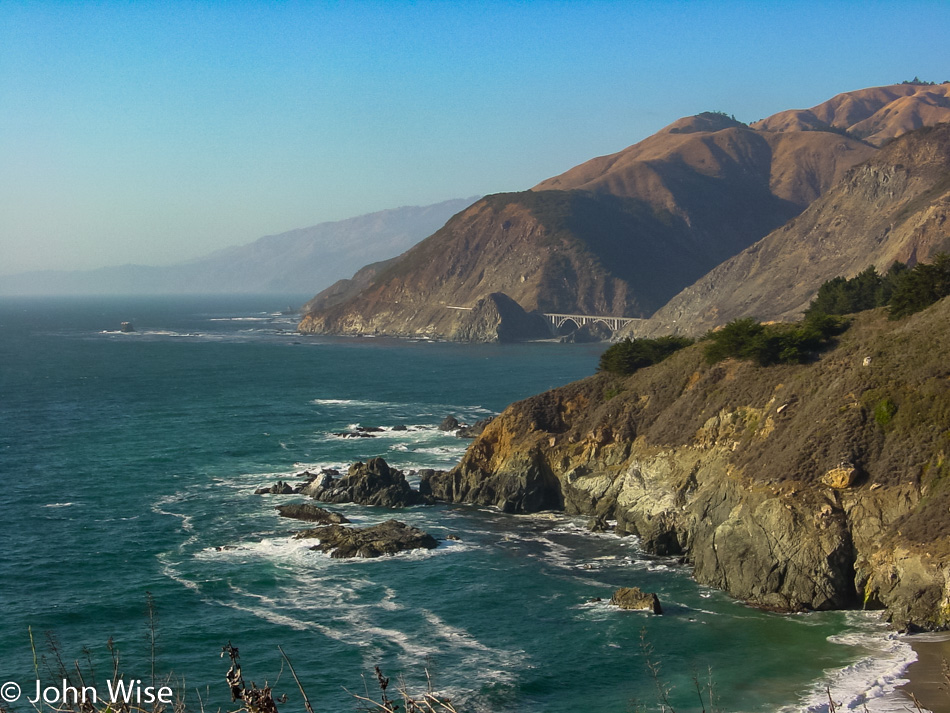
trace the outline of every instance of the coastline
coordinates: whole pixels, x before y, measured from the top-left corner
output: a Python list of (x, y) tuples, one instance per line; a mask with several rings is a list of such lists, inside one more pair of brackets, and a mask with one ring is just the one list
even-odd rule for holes
[(911, 664), (903, 675), (909, 681), (896, 690), (893, 696), (898, 697), (912, 710), (914, 705), (910, 695), (915, 696), (923, 708), (934, 713), (950, 713), (950, 687), (943, 673), (943, 660), (950, 662), (950, 632), (906, 636), (904, 640), (912, 646), (917, 655), (917, 660)]

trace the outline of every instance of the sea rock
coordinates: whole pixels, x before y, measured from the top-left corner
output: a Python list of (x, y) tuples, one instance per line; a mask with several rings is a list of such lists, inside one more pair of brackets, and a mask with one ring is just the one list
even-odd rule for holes
[(121, 323), (120, 327), (120, 331), (124, 333), (131, 333), (136, 331), (135, 328), (131, 322), (126, 321)]
[(258, 495), (271, 494), (285, 495), (292, 494), (295, 492), (292, 486), (282, 481), (278, 480), (274, 486), (258, 488), (254, 493)]
[(358, 557), (371, 558), (413, 549), (433, 549), (439, 544), (435, 538), (421, 530), (396, 520), (389, 520), (379, 525), (363, 528), (349, 528), (338, 525), (334, 525), (306, 530), (295, 535), (295, 539), (317, 538), (321, 543), (311, 549), (327, 552), (334, 558), (347, 558)]
[(443, 431), (453, 431), (459, 429), (460, 425), (459, 421), (453, 416), (448, 415), (443, 420), (438, 426), (438, 430)]
[(312, 522), (317, 522), (323, 524), (342, 524), (351, 522), (346, 517), (339, 513), (330, 511), (308, 503), (297, 503), (293, 504), (280, 505), (276, 507), (280, 516), (295, 519)]
[(624, 587), (616, 590), (610, 599), (610, 603), (623, 609), (634, 610), (646, 610), (651, 611), (655, 614), (662, 614), (662, 608), (656, 594), (643, 592), (639, 588), (635, 587), (628, 588)]
[(492, 416), (478, 421), (470, 426), (464, 425), (459, 428), (456, 435), (461, 438), (476, 438), (481, 435), (485, 428), (491, 421)]
[(340, 478), (324, 473), (303, 488), (302, 493), (320, 501), (334, 503), (352, 502), (372, 506), (395, 508), (423, 504), (431, 504), (432, 499), (411, 488), (402, 472), (392, 468), (381, 458), (373, 458), (366, 463), (358, 462), (351, 466), (346, 476)]

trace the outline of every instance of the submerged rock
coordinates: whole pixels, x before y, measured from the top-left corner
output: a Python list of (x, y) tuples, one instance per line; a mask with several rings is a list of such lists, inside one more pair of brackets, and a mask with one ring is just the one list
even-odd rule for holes
[(658, 598), (655, 593), (646, 593), (635, 587), (628, 588), (624, 587), (616, 590), (610, 599), (610, 603), (623, 609), (634, 610), (644, 610), (651, 611), (657, 615), (662, 614), (662, 609)]
[(438, 544), (436, 539), (424, 531), (396, 520), (389, 520), (379, 525), (363, 528), (349, 528), (338, 525), (333, 525), (307, 530), (297, 534), (294, 539), (318, 539), (320, 544), (310, 549), (328, 552), (332, 558), (346, 558), (359, 557), (370, 558), (415, 549), (434, 549)]
[(366, 463), (358, 462), (351, 466), (346, 476), (338, 479), (327, 473), (322, 474), (302, 489), (302, 493), (322, 502), (339, 503), (352, 502), (364, 505), (393, 508), (432, 503), (432, 498), (411, 488), (403, 472), (390, 467), (383, 458), (373, 458)]
[(323, 524), (342, 524), (351, 522), (346, 517), (339, 513), (333, 512), (309, 503), (298, 503), (294, 504), (281, 505), (276, 507), (280, 516), (295, 519), (312, 522), (317, 522)]

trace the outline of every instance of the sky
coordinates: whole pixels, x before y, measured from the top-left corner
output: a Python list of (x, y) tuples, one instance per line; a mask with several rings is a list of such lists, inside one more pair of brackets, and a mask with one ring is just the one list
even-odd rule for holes
[(682, 116), (722, 110), (748, 123), (785, 109), (810, 107), (844, 91), (920, 78), (940, 82), (950, 79), (950, 2), (790, 2), (748, 1), (504, 2), (207, 2), (24, 2), (0, 0), (0, 275), (38, 269), (83, 269), (130, 263), (157, 265), (176, 263), (267, 235), (390, 208), (527, 188), (593, 157), (622, 150)]

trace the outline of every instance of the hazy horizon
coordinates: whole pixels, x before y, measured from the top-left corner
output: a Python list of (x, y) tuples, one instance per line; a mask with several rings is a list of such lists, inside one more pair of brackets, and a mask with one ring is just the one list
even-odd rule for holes
[(950, 79), (944, 31), (950, 24), (950, 6), (939, 2), (816, 3), (615, 2), (263, 4), (12, 2), (0, 4), (0, 236), (0, 276), (35, 270), (84, 270), (123, 264), (170, 265), (286, 231), (404, 206), (428, 205), (459, 197), (525, 189), (593, 157), (618, 151), (685, 115), (717, 109), (748, 123), (785, 109), (810, 107), (844, 91), (920, 78), (938, 82)]

